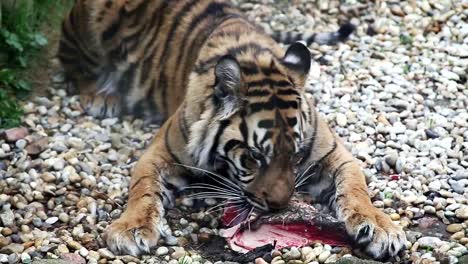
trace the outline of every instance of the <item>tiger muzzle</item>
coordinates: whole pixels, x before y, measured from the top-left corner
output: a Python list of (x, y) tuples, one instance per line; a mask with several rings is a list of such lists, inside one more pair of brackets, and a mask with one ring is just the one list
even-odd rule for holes
[(257, 177), (247, 191), (257, 198), (257, 200), (263, 200), (268, 206), (268, 210), (278, 210), (287, 207), (288, 203), (294, 192), (294, 184), (295, 176), (294, 171), (290, 163), (288, 157), (279, 157), (276, 159), (272, 160), (268, 168)]

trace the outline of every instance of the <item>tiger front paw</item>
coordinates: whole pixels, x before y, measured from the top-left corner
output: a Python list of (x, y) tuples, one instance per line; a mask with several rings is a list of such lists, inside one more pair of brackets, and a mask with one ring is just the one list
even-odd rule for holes
[(160, 236), (158, 228), (159, 219), (133, 219), (130, 217), (124, 215), (109, 226), (105, 232), (104, 237), (108, 248), (116, 254), (120, 254), (124, 255), (127, 254), (135, 256), (150, 252), (151, 248), (156, 246)]
[(376, 259), (384, 259), (388, 257), (393, 257), (399, 254), (399, 252), (405, 249), (406, 245), (406, 236), (403, 230), (399, 227), (395, 225), (387, 215), (375, 208), (369, 210), (370, 213), (363, 214), (356, 211), (345, 220), (346, 228), (349, 234), (359, 246), (362, 246), (365, 250), (367, 254)]

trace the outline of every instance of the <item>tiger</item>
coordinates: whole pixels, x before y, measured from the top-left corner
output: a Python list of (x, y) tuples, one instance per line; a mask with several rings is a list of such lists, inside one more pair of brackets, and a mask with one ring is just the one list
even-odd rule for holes
[(231, 3), (225, 0), (77, 0), (64, 20), (58, 55), (68, 81), (79, 95), (83, 108), (88, 114), (100, 118), (117, 117), (126, 114), (147, 118), (162, 125), (134, 166), (129, 186), (127, 207), (120, 217), (109, 225), (103, 234), (107, 247), (117, 254), (141, 255), (149, 252), (158, 245), (158, 240), (166, 234), (162, 227), (165, 211), (173, 206), (179, 191), (211, 178), (229, 191), (236, 190), (236, 198), (251, 210), (260, 213), (280, 210), (285, 207), (299, 187), (306, 191), (313, 201), (325, 205), (343, 223), (350, 238), (371, 257), (378, 259), (396, 256), (406, 247), (405, 232), (380, 210), (374, 207), (369, 196), (365, 178), (358, 163), (315, 108), (313, 98), (305, 89), (311, 66), (312, 56), (308, 46), (314, 43), (331, 45), (347, 40), (355, 27), (347, 22), (337, 32), (313, 33), (278, 33), (270, 34), (248, 19)]

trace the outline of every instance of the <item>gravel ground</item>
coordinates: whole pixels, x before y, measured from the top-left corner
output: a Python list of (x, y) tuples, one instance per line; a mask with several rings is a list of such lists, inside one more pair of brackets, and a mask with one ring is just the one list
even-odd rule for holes
[[(398, 261), (405, 263), (467, 263), (468, 225), (468, 88), (467, 84), (468, 52), (468, 2), (459, 0), (383, 1), (315, 1), (306, 0), (278, 1), (267, 0), (251, 1), (236, 1), (248, 15), (269, 30), (325, 31), (336, 30), (341, 21), (351, 20), (359, 26), (351, 41), (337, 46), (311, 46), (315, 59), (309, 89), (316, 98), (319, 109), (361, 162), (369, 182), (369, 190), (375, 206), (381, 208), (396, 222), (405, 227), (409, 241), (407, 250)], [(124, 209), (130, 176), (130, 170), (157, 128), (145, 125), (142, 120), (124, 119), (96, 120), (84, 114), (76, 96), (70, 96), (60, 87), (50, 87), (48, 97), (37, 97), (25, 104), (26, 114), (23, 128), (5, 131), (0, 139), (0, 263), (30, 262), (36, 258), (64, 259), (69, 263), (139, 263), (210, 263), (196, 245), (212, 239), (217, 233), (218, 219), (200, 210), (183, 214), (192, 203), (188, 200), (179, 201), (179, 207), (169, 212), (167, 228), (171, 234), (152, 255), (139, 259), (129, 256), (115, 256), (105, 248), (99, 236), (108, 224), (119, 216)], [(316, 244), (300, 249), (295, 248), (274, 252), (275, 264), (330, 263), (349, 255), (348, 249)]]

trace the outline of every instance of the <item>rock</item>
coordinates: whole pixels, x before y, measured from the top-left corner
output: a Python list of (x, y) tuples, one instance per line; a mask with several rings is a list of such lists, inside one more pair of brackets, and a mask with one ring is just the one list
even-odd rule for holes
[(22, 263), (31, 263), (31, 257), (28, 253), (24, 252), (22, 252), (20, 258)]
[(19, 149), (21, 150), (25, 148), (27, 144), (27, 141), (23, 139), (18, 139), (20, 140), (16, 141), (15, 146)]
[(463, 225), (461, 224), (452, 224), (448, 225), (446, 229), (448, 231), (446, 232), (455, 233), (461, 231), (463, 229)]
[(4, 227), (9, 227), (13, 226), (15, 221), (15, 217), (13, 211), (9, 209), (6, 210), (0, 213), (0, 220)]
[(347, 123), (347, 119), (346, 115), (345, 115), (341, 113), (337, 113), (336, 116), (336, 120), (337, 124), (341, 127), (346, 127)]
[(295, 259), (299, 259), (301, 257), (301, 253), (298, 249), (297, 247), (291, 247), (291, 249), (287, 252), (283, 254), (283, 258), (286, 262), (287, 261)]
[(110, 260), (115, 259), (115, 255), (109, 250), (106, 248), (102, 248), (98, 249), (98, 251), (99, 255), (103, 258), (110, 259)]
[(6, 254), (0, 254), (0, 263), (8, 263), (8, 255)]
[(441, 246), (442, 242), (439, 238), (435, 237), (425, 236), (427, 237), (422, 237), (417, 240), (418, 244), (419, 242), (420, 247), (431, 248), (437, 248), (440, 244)]
[(25, 247), (21, 244), (12, 243), (0, 249), (0, 253), (6, 254), (10, 254), (17, 253), (17, 254), (23, 252), (24, 248)]
[(64, 244), (60, 244), (57, 248), (57, 250), (59, 254), (60, 255), (65, 253), (69, 253), (69, 251), (68, 247)]
[(178, 245), (178, 241), (177, 238), (171, 235), (169, 235), (165, 237), (165, 243), (170, 246), (173, 246)]
[(455, 215), (457, 218), (465, 220), (468, 219), (468, 206), (465, 205), (461, 207), (455, 211)]
[(69, 263), (78, 264), (86, 264), (86, 260), (81, 256), (77, 254), (73, 253), (65, 253), (60, 256), (61, 258), (67, 261), (69, 261)]
[(40, 138), (36, 140), (30, 144), (26, 147), (26, 151), (27, 151), (29, 155), (37, 155), (43, 152), (48, 146), (48, 137), (40, 137)]
[(160, 246), (162, 247), (158, 247), (158, 249), (156, 251), (156, 255), (159, 256), (163, 256), (168, 254), (169, 253), (169, 249), (166, 247)]
[(59, 219), (58, 217), (52, 217), (48, 218), (45, 222), (48, 224), (52, 225), (56, 223)]
[(322, 263), (326, 261), (331, 254), (331, 252), (329, 251), (324, 251), (318, 256), (317, 260), (318, 258), (318, 261)]
[(3, 133), (3, 138), (8, 142), (14, 142), (21, 139), (25, 138), (29, 133), (26, 127), (17, 127), (17, 128), (13, 128), (5, 130)]
[(465, 237), (465, 233), (464, 231), (460, 231), (455, 233), (450, 237), (452, 240), (459, 240), (464, 237)]
[(343, 257), (336, 262), (336, 264), (384, 264), (381, 262), (370, 260), (366, 260), (360, 259), (356, 257), (352, 256), (348, 257)]
[(187, 254), (184, 248), (180, 247), (174, 247), (174, 251), (175, 250), (171, 255), (171, 258), (179, 260), (177, 259), (179, 259)]
[(81, 247), (78, 252), (79, 252), (79, 254), (83, 257), (87, 257), (89, 254), (89, 250), (84, 247)]

